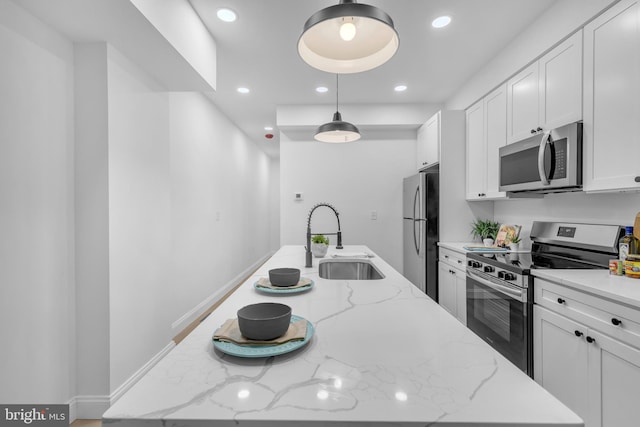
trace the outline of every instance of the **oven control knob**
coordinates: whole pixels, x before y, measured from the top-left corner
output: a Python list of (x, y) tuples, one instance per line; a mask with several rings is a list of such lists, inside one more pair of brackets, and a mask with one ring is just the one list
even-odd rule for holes
[(499, 271), (498, 273), (498, 277), (501, 279), (509, 281), (515, 280), (516, 278), (515, 274), (509, 272), (503, 271)]
[(496, 269), (492, 266), (486, 265), (485, 267), (484, 265), (483, 271), (489, 273), (496, 271), (494, 270)]
[(479, 268), (483, 265), (480, 262), (476, 261), (468, 261), (468, 266), (474, 268)]

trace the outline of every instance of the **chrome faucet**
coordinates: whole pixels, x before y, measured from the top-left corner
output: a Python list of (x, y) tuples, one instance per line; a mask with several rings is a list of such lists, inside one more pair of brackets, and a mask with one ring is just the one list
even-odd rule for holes
[(324, 206), (330, 208), (334, 213), (336, 217), (338, 226), (338, 231), (335, 233), (314, 233), (313, 235), (323, 234), (324, 235), (337, 235), (337, 244), (336, 249), (343, 249), (342, 242), (342, 237), (340, 225), (339, 214), (335, 208), (331, 205), (327, 203), (317, 203), (310, 211), (308, 217), (307, 223), (305, 255), (306, 261), (305, 267), (312, 267), (311, 237), (312, 236), (311, 227), (311, 220), (313, 212), (319, 207)]

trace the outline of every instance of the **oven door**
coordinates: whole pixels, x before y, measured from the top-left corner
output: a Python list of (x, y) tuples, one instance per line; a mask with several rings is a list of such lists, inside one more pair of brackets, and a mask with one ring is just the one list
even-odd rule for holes
[(532, 377), (533, 373), (532, 348), (532, 308), (528, 298), (528, 289), (516, 287), (489, 276), (468, 269), (466, 282), (467, 292), (467, 326), (499, 352), (523, 371)]

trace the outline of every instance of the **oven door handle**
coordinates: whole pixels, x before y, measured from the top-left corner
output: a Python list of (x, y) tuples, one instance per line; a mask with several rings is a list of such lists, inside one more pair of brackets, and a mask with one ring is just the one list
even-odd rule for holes
[(467, 271), (467, 276), (475, 280), (484, 285), (505, 295), (516, 299), (524, 303), (526, 295), (524, 295), (522, 290), (517, 290), (494, 282), (486, 279), (478, 275), (472, 271)]

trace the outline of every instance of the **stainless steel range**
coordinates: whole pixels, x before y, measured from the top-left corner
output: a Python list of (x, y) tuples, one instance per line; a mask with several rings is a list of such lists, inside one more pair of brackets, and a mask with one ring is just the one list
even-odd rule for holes
[(467, 326), (527, 374), (533, 378), (533, 289), (534, 283), (531, 269), (541, 268), (562, 269), (608, 269), (608, 259), (617, 257), (617, 241), (624, 233), (624, 228), (616, 225), (605, 225), (545, 222), (535, 221), (532, 226), (530, 237), (533, 243), (531, 253), (491, 253), (471, 252), (467, 253)]

